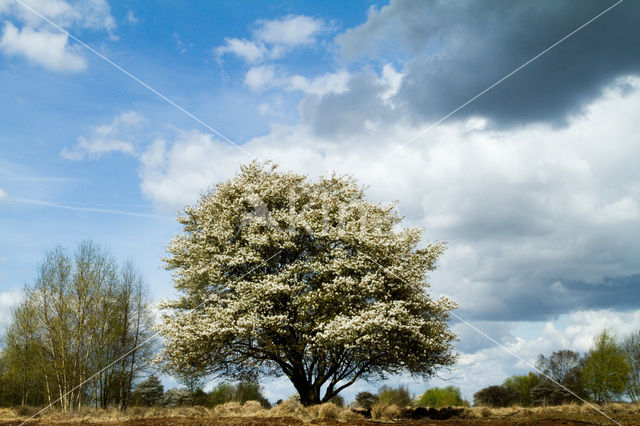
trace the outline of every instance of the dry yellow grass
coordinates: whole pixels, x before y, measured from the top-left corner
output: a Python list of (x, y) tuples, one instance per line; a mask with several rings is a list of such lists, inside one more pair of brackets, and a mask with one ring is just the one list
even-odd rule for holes
[(397, 419), (401, 417), (401, 408), (394, 404), (387, 404), (383, 402), (380, 402), (373, 405), (371, 409), (371, 415), (373, 419), (378, 420), (390, 420)]
[[(470, 419), (534, 420), (558, 420), (562, 419), (582, 421), (605, 424), (610, 424), (609, 420), (588, 404), (567, 404), (559, 406), (523, 407), (516, 406), (503, 408), (476, 407), (466, 408), (459, 417)], [(596, 408), (608, 416), (624, 423), (631, 421), (635, 424), (639, 424), (640, 414), (640, 403), (614, 403), (601, 406), (594, 404)]]
[[(295, 401), (288, 400), (270, 409), (265, 409), (256, 401), (249, 401), (244, 404), (233, 402), (220, 405), (211, 409), (199, 406), (170, 408), (160, 407), (132, 407), (125, 411), (112, 408), (106, 410), (86, 408), (67, 413), (56, 410), (45, 411), (40, 417), (47, 422), (82, 423), (118, 423), (136, 419), (185, 418), (266, 417), (285, 417), (294, 418), (306, 423), (325, 420), (347, 421), (364, 419), (362, 415), (330, 403), (307, 407)], [(459, 416), (466, 419), (491, 421), (496, 419), (514, 421), (559, 420), (563, 419), (605, 424), (609, 421), (588, 405), (568, 404), (569, 405), (542, 407), (515, 407), (499, 408), (477, 407), (465, 408)], [(597, 408), (623, 424), (632, 423), (638, 424), (640, 417), (640, 404), (613, 403)], [(0, 423), (24, 420), (37, 412), (37, 407), (16, 407), (14, 408), (0, 408)], [(392, 420), (400, 418), (402, 413), (401, 408), (395, 405), (377, 404), (372, 407), (372, 417), (376, 420)]]

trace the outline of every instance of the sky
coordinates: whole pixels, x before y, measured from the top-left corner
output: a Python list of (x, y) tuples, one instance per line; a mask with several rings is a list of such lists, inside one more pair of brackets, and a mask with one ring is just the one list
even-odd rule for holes
[[(179, 230), (175, 214), (253, 158), (276, 161), (282, 169), (305, 173), (312, 178), (331, 173), (351, 174), (366, 186), (371, 201), (396, 201), (407, 225), (424, 228), (424, 241), (446, 241), (449, 247), (429, 279), (433, 296), (447, 295), (460, 305), (451, 327), (460, 334), (458, 365), (428, 382), (397, 376), (390, 382), (407, 385), (414, 394), (444, 383), (459, 386), (468, 399), (483, 386), (500, 383), (509, 375), (527, 373), (539, 354), (565, 349), (587, 352), (596, 334), (607, 326), (621, 337), (638, 329), (640, 322), (640, 91), (640, 2), (623, 1), (572, 35), (574, 31), (616, 3), (607, 0), (483, 1), (288, 1), (0, 0), (0, 323), (5, 325), (24, 285), (34, 279), (36, 264), (58, 243), (72, 250), (81, 240), (93, 239), (121, 260), (132, 259), (144, 273), (155, 302), (175, 296), (170, 275), (161, 262), (168, 242)], [(294, 393), (286, 378), (265, 382), (265, 392), (272, 401)], [(358, 383), (345, 392), (347, 400), (361, 390), (375, 390), (380, 384)], [(499, 347), (468, 324), (501, 343)]]

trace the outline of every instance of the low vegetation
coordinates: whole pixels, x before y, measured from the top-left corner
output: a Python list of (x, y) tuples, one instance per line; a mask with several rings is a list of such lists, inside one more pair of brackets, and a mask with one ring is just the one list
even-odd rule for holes
[[(363, 414), (348, 408), (342, 408), (332, 403), (327, 403), (305, 407), (301, 403), (291, 400), (286, 400), (266, 410), (258, 401), (248, 401), (243, 404), (236, 402), (230, 402), (210, 408), (200, 406), (186, 407), (131, 407), (125, 410), (84, 408), (70, 412), (64, 412), (60, 410), (48, 411), (40, 417), (40, 424), (73, 423), (85, 422), (110, 424), (140, 420), (140, 424), (149, 424), (148, 421), (157, 421), (166, 424), (171, 423), (171, 419), (218, 419), (245, 418), (261, 418), (262, 423), (269, 424), (271, 420), (287, 418), (305, 423), (322, 423), (323, 420), (347, 423), (355, 421), (361, 423), (367, 419)], [(436, 410), (430, 413), (443, 413), (450, 417), (439, 417), (439, 419), (447, 418), (492, 423), (505, 420), (534, 422), (539, 421), (563, 421), (586, 422), (590, 424), (611, 424), (607, 418), (597, 413), (588, 405), (566, 404), (559, 406), (537, 407), (528, 408), (516, 406), (504, 408), (472, 407), (462, 407), (454, 411)], [(640, 403), (613, 403), (602, 406), (601, 410), (608, 416), (623, 424), (635, 423), (640, 415)], [(414, 408), (402, 408), (391, 405), (380, 411), (374, 421), (389, 421), (413, 418), (429, 418), (427, 409), (421, 412)], [(0, 423), (20, 422), (37, 412), (37, 408), (27, 407), (0, 409)]]

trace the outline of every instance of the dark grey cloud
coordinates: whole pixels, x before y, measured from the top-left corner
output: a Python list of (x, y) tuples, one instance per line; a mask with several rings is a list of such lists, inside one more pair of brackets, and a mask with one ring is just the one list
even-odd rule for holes
[(502, 321), (516, 320), (521, 321), (542, 321), (551, 319), (559, 315), (577, 311), (607, 309), (613, 307), (618, 311), (624, 311), (636, 309), (640, 306), (640, 275), (636, 274), (622, 277), (606, 277), (601, 281), (594, 283), (579, 281), (567, 281), (550, 279), (543, 281), (526, 281), (526, 277), (517, 277), (523, 281), (516, 283), (506, 280), (499, 290), (500, 294), (485, 293), (473, 303), (464, 307), (459, 311), (462, 317), (469, 320)]
[[(366, 23), (337, 37), (342, 57), (349, 61), (368, 60), (381, 61), (390, 60), (403, 53), (406, 61), (404, 82), (394, 100), (415, 121), (438, 119), (614, 3), (600, 0), (524, 0), (456, 1), (392, 0), (389, 5), (371, 12)], [(496, 125), (507, 126), (538, 121), (552, 122), (561, 125), (568, 115), (579, 112), (584, 104), (600, 94), (601, 87), (621, 75), (640, 72), (640, 1), (626, 1), (458, 113), (457, 118), (480, 115), (490, 118)]]

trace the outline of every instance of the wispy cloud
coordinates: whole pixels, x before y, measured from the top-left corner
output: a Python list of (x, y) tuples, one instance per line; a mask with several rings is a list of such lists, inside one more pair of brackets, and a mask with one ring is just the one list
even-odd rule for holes
[(121, 215), (138, 217), (162, 219), (175, 219), (171, 216), (163, 216), (154, 214), (135, 212), (130, 211), (97, 207), (89, 207), (75, 206), (53, 202), (43, 200), (39, 200), (20, 198), (10, 198), (10, 201), (18, 203), (34, 205), (75, 211), (96, 213), (100, 213)]
[(136, 138), (138, 130), (141, 128), (145, 121), (144, 117), (140, 114), (134, 111), (130, 111), (122, 114), (115, 118), (110, 124), (102, 125), (95, 127), (89, 137), (79, 137), (77, 144), (70, 148), (64, 147), (61, 152), (61, 157), (71, 160), (96, 159), (106, 154), (113, 152), (117, 152), (129, 155), (136, 155)]

